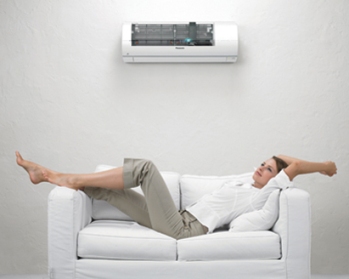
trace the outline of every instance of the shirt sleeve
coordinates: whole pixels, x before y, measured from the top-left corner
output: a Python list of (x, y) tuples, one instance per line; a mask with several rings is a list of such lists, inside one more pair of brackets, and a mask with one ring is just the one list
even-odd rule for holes
[(258, 210), (262, 208), (264, 205), (269, 196), (274, 190), (279, 189), (283, 190), (294, 186), (293, 182), (289, 179), (288, 175), (283, 171), (285, 170), (281, 170), (274, 178), (270, 179), (268, 183), (254, 195), (252, 196), (251, 201), (251, 205), (254, 210)]

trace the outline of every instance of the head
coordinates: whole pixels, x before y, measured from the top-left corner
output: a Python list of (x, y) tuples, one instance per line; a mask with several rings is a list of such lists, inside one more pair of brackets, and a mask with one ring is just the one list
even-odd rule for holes
[(258, 167), (253, 175), (254, 182), (254, 186), (257, 188), (262, 188), (268, 183), (270, 179), (276, 176), (280, 171), (288, 166), (283, 160), (275, 156), (272, 157), (264, 162)]

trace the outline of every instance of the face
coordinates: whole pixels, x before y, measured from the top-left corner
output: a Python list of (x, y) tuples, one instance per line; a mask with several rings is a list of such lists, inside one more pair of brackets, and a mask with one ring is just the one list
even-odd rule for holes
[(276, 163), (274, 159), (268, 159), (259, 166), (253, 175), (254, 183), (254, 187), (258, 188), (262, 188), (267, 184), (270, 179), (276, 176), (278, 172), (277, 169)]

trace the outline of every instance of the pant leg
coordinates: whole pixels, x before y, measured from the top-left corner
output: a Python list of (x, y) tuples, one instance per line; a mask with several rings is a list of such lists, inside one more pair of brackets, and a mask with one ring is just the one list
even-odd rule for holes
[(124, 187), (127, 189), (140, 185), (144, 194), (149, 214), (151, 225), (154, 230), (178, 239), (182, 233), (184, 226), (183, 218), (176, 207), (168, 189), (161, 175), (155, 166), (151, 161), (139, 159), (124, 159)]
[(147, 206), (144, 196), (130, 189), (118, 190), (112, 190), (103, 188), (91, 187), (85, 187), (84, 192), (89, 196), (95, 199), (100, 200), (105, 200), (110, 204), (114, 206), (126, 214), (139, 224), (147, 227), (152, 229)]
[[(99, 200), (104, 200), (122, 211), (138, 223), (152, 229), (178, 239), (200, 235), (207, 233), (207, 229), (188, 212), (183, 212), (179, 213), (174, 203), (166, 185), (161, 175), (151, 161), (136, 159), (125, 159), (124, 166), (124, 180), (125, 190), (115, 190), (93, 187), (85, 187), (84, 192), (89, 196)], [(140, 185), (145, 195), (143, 196), (130, 189)]]

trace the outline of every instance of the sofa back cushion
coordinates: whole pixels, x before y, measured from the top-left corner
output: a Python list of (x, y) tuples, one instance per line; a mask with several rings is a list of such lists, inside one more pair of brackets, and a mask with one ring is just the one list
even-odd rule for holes
[[(109, 204), (105, 201), (99, 200), (94, 199), (92, 203), (92, 218), (95, 220), (113, 220), (111, 219), (120, 220), (124, 220), (131, 221), (132, 219), (127, 215), (115, 207)], [(179, 180), (180, 176), (178, 173), (170, 172), (160, 172), (168, 188), (173, 199), (177, 209), (180, 209), (180, 203)], [(100, 165), (96, 167), (96, 172), (108, 170), (115, 167), (106, 165)], [(133, 190), (143, 195), (144, 194), (139, 186), (131, 190)]]
[(253, 172), (244, 173), (239, 175), (219, 176), (207, 176), (189, 175), (185, 175), (181, 176), (180, 180), (181, 196), (181, 208), (183, 209), (199, 200), (203, 196), (212, 192), (220, 188), (225, 182), (233, 180), (238, 180), (242, 183), (254, 183), (252, 178)]

